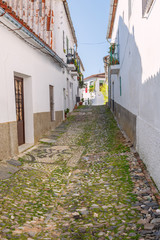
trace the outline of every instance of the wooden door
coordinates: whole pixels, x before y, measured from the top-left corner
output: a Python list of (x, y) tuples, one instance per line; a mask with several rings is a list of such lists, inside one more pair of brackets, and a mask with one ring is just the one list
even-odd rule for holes
[(49, 87), (50, 97), (50, 107), (51, 121), (54, 121), (54, 87), (50, 85)]
[(15, 92), (16, 108), (17, 124), (18, 140), (18, 145), (21, 145), (25, 143), (25, 139), (24, 124), (24, 98), (23, 83), (23, 79), (21, 78), (15, 77)]

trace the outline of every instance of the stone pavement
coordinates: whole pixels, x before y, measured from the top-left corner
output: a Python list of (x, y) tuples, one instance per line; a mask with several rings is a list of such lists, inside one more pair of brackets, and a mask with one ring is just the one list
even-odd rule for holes
[(156, 240), (160, 239), (160, 212), (158, 204), (150, 186), (150, 181), (146, 178), (139, 162), (129, 147), (129, 142), (124, 139), (117, 126), (109, 110), (104, 107), (83, 107), (77, 110), (64, 122), (55, 130), (51, 132), (40, 140), (39, 144), (22, 155), (17, 159), (11, 159), (6, 163), (0, 164), (0, 239), (25, 239), (29, 240), (36, 239), (50, 240), (54, 239), (67, 240), (77, 239), (81, 240), (126, 239), (152, 239)]

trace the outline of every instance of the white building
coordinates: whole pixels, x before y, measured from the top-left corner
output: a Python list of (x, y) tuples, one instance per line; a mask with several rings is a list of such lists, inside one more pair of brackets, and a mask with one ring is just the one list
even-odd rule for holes
[[(110, 16), (108, 28), (107, 37), (111, 42), (116, 44), (114, 52), (108, 61), (111, 64), (109, 68), (109, 75), (110, 105), (120, 125), (130, 138), (136, 147), (137, 150), (147, 167), (152, 177), (159, 188), (160, 188), (160, 110), (160, 63), (159, 58), (160, 44), (160, 31), (157, 30), (157, 24), (160, 20), (160, 16), (159, 12), (160, 8), (160, 1), (156, 0), (111, 0), (110, 11)], [(115, 65), (113, 60), (118, 60)]]
[[(89, 105), (87, 104), (96, 105), (102, 105), (106, 104), (106, 99), (108, 94), (107, 93), (107, 82), (105, 78), (105, 73), (102, 73), (98, 74), (92, 75), (84, 79), (84, 82), (85, 88), (82, 89), (82, 97), (84, 101), (84, 104)], [(103, 87), (103, 91), (102, 89)]]
[(35, 144), (41, 136), (48, 130), (55, 127), (61, 123), (64, 118), (64, 111), (67, 107), (72, 111), (76, 102), (76, 97), (79, 95), (78, 90), (78, 83), (76, 69), (70, 60), (74, 59), (75, 54), (73, 50), (77, 48), (77, 41), (69, 11), (67, 2), (64, 0), (45, 0), (47, 1), (37, 0), (33, 1), (29, 0), (23, 0), (19, 1), (0, 1), (0, 43), (1, 47), (0, 56), (0, 159), (4, 159), (16, 154), (19, 152), (19, 146), (23, 144)]

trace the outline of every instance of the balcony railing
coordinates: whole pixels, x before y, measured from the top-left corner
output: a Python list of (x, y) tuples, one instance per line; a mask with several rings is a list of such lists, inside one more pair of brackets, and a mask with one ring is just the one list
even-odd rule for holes
[(109, 61), (109, 65), (115, 65), (119, 64), (119, 45), (118, 45), (114, 43), (112, 43), (110, 47), (110, 49), (109, 54), (110, 52)]
[(80, 61), (77, 57), (76, 51), (73, 49), (68, 49), (67, 52), (67, 56), (66, 54), (67, 59), (68, 69), (72, 70), (71, 71), (71, 75), (74, 77), (77, 77), (77, 79), (79, 82), (79, 87), (82, 88), (84, 84), (83, 78), (83, 74), (81, 72), (81, 68)]
[(67, 56), (66, 54), (67, 60), (67, 64), (75, 64), (75, 58), (76, 54), (74, 49), (68, 49), (67, 52)]

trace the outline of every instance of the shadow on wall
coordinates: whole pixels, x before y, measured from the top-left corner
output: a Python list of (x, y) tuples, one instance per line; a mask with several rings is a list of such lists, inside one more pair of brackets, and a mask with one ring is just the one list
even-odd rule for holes
[(148, 121), (151, 125), (160, 130), (160, 68), (159, 71), (155, 74), (144, 81), (145, 82), (141, 84), (140, 107), (140, 112), (139, 114), (141, 118), (147, 119), (147, 123)]
[(139, 109), (140, 109), (138, 118), (137, 119), (137, 150), (145, 163), (148, 169), (158, 188), (160, 189), (160, 133), (160, 69), (156, 74), (146, 79), (144, 83), (141, 83), (140, 98), (140, 105)]
[[(120, 125), (134, 144), (137, 150), (147, 167), (151, 175), (160, 190), (160, 174), (159, 176), (160, 168), (160, 66), (158, 71), (155, 75), (151, 75), (148, 79), (142, 79), (145, 74), (145, 67), (147, 69), (147, 65), (142, 68), (142, 59), (137, 45), (135, 39), (136, 26), (131, 27), (132, 30), (131, 33), (121, 17), (119, 19), (119, 30), (117, 33), (117, 38), (119, 39), (120, 51), (120, 72), (118, 76), (114, 75), (112, 77), (113, 85), (114, 99), (111, 100), (114, 101), (114, 112), (117, 119)], [(122, 91), (120, 95), (120, 76), (121, 78), (121, 87)], [(148, 59), (148, 64), (154, 64), (149, 61)], [(147, 51), (147, 47), (142, 50)], [(143, 28), (141, 34), (143, 37)], [(151, 54), (155, 54), (153, 50)]]
[(120, 70), (119, 75), (113, 75), (111, 81), (112, 81), (111, 88), (112, 102), (112, 106), (114, 106), (114, 109), (112, 108), (117, 119), (121, 127), (126, 133), (131, 140), (135, 147), (136, 145), (136, 117), (139, 111), (139, 94), (140, 86), (142, 75), (142, 68), (141, 57), (135, 40), (134, 31), (134, 26), (131, 28), (133, 33), (130, 33), (128, 27), (120, 16), (118, 26), (117, 36), (119, 47), (119, 52)]

